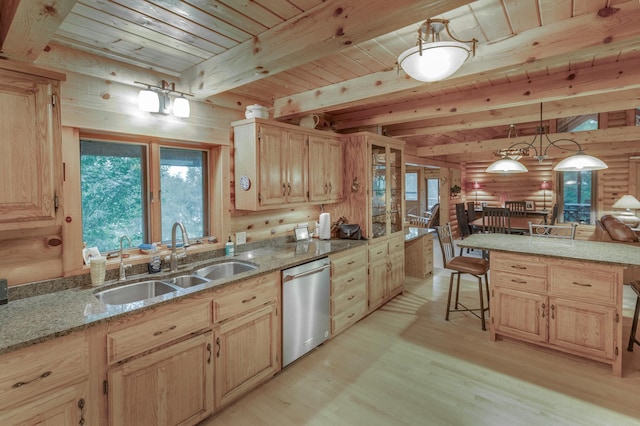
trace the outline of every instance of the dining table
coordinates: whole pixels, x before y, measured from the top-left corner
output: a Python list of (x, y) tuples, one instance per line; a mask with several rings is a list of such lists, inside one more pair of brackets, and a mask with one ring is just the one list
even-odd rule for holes
[[(545, 220), (541, 217), (522, 217), (518, 216), (516, 217), (510, 217), (509, 220), (510, 228), (512, 232), (529, 232), (529, 222), (535, 225), (543, 224)], [(480, 217), (469, 223), (474, 228), (482, 229), (484, 224), (483, 221), (483, 217)]]

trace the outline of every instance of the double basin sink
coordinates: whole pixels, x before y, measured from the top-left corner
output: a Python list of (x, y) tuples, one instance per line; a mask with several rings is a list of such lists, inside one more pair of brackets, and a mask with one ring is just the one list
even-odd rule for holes
[(97, 292), (95, 295), (99, 300), (108, 305), (120, 305), (142, 301), (173, 292), (229, 277), (244, 272), (252, 270), (258, 267), (256, 264), (238, 260), (230, 260), (204, 267), (197, 270), (190, 275), (184, 275), (162, 280), (148, 280), (108, 289)]

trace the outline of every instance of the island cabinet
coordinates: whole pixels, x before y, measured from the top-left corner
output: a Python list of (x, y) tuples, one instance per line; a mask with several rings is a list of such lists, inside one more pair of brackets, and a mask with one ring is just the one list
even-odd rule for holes
[(490, 338), (495, 341), (496, 335), (502, 335), (530, 342), (610, 364), (615, 375), (621, 376), (622, 355), (620, 351), (622, 336), (621, 308), (622, 268), (614, 265), (556, 258), (497, 252), (492, 251), (490, 260), (491, 286), (491, 309)]
[(212, 414), (214, 409), (213, 384), (214, 361), (213, 356), (213, 334), (211, 330), (211, 300), (198, 298), (162, 306), (109, 324), (106, 339), (108, 371), (105, 387), (108, 395), (109, 425), (151, 424), (158, 425), (193, 425)]
[(342, 167), (343, 162), (341, 145), (337, 137), (312, 134), (309, 138), (309, 197), (310, 201), (315, 202), (321, 201), (328, 202), (335, 202), (341, 199), (343, 190)]
[(26, 227), (49, 226), (56, 224), (57, 199), (61, 198), (62, 180), (62, 163), (59, 85), (59, 81), (65, 78), (63, 74), (40, 70), (24, 65), (13, 65), (7, 61), (0, 61), (0, 131), (2, 137), (0, 144), (0, 174), (2, 182), (2, 191), (0, 191), (0, 230), (13, 230)]
[(355, 323), (367, 314), (367, 282), (368, 250), (366, 245), (329, 256), (331, 264), (331, 331), (333, 337)]
[(81, 425), (88, 421), (90, 410), (94, 410), (98, 402), (88, 399), (89, 368), (88, 345), (85, 332), (83, 331), (40, 344), (35, 351), (33, 347), (18, 350), (4, 355), (0, 357), (0, 425), (33, 425), (37, 424), (66, 425)]
[(281, 358), (280, 315), (279, 311), (280, 299), (280, 272), (268, 274), (248, 279), (232, 286), (227, 286), (214, 294), (215, 371), (215, 392), (216, 408), (222, 407), (237, 399), (270, 378), (280, 370)]
[(368, 250), (369, 264), (368, 293), (368, 311), (372, 312), (392, 298), (401, 293), (404, 289), (404, 235), (401, 234), (393, 237), (371, 243)]

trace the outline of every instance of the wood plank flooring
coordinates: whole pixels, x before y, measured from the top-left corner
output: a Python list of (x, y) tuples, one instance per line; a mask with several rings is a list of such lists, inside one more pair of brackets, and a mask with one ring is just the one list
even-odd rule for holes
[[(346, 331), (289, 366), (268, 382), (214, 416), (202, 422), (202, 426), (227, 425), (567, 425), (640, 425), (640, 346), (630, 353), (626, 349), (635, 299), (633, 292), (625, 290), (623, 361), (623, 379), (613, 377), (609, 366), (507, 339), (489, 342), (488, 333), (481, 330), (479, 319), (467, 313), (453, 313), (448, 323), (444, 318), (449, 272), (437, 266), (433, 277), (422, 280), (407, 277), (405, 292)], [(464, 282), (463, 297), (470, 305), (477, 299), (477, 283), (469, 280)]]

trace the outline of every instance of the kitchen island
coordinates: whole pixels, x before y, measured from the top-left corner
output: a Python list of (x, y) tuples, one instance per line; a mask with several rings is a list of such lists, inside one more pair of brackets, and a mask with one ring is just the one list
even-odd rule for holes
[(491, 288), (490, 311), (490, 339), (495, 340), (497, 336), (508, 337), (610, 364), (615, 376), (622, 377), (622, 355), (624, 344), (622, 333), (622, 306), (623, 272), (626, 267), (640, 265), (640, 248), (603, 242), (567, 240), (515, 235), (491, 234), (475, 234), (459, 242), (460, 247), (486, 250), (490, 251), (490, 276)]

